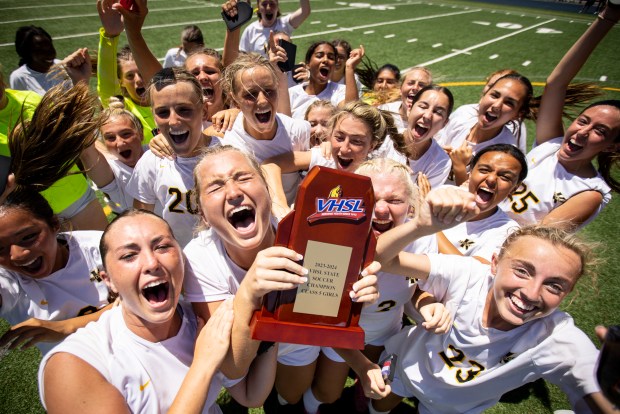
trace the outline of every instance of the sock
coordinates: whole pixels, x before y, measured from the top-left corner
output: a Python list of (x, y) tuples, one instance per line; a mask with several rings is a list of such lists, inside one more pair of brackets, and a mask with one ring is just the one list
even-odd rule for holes
[(280, 405), (287, 405), (290, 403), (286, 400), (278, 393), (277, 396), (278, 401)]
[(317, 399), (313, 393), (311, 388), (308, 388), (303, 395), (303, 401), (305, 410), (309, 414), (314, 414), (318, 411), (318, 407), (323, 403)]
[(379, 411), (374, 408), (372, 404), (372, 400), (371, 399), (368, 403), (368, 406), (369, 414), (386, 414), (390, 413), (391, 409), (390, 411)]

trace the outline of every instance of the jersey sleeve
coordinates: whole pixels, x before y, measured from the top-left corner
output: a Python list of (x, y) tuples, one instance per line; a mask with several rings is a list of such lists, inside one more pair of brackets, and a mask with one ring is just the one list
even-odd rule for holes
[[(567, 319), (556, 327), (534, 358), (534, 363), (540, 371), (542, 377), (560, 387), (567, 395), (573, 407), (586, 395), (600, 391), (594, 375), (599, 352), (584, 332), (576, 327), (572, 318), (566, 315)], [(562, 311), (557, 314), (563, 315)]]
[(211, 254), (206, 250), (213, 246), (208, 247), (194, 240), (188, 244), (184, 250), (187, 260), (189, 264), (184, 281), (184, 297), (190, 302), (215, 302), (224, 300), (234, 295), (234, 292), (228, 282), (227, 277), (232, 278), (232, 275), (228, 276), (231, 272), (226, 272), (215, 262), (218, 260), (207, 260)]
[(107, 108), (109, 103), (108, 101), (111, 96), (121, 95), (122, 93), (120, 86), (117, 80), (117, 60), (116, 56), (119, 37), (106, 37), (104, 29), (100, 28), (99, 33), (100, 35), (98, 51), (97, 78), (97, 91), (104, 108)]
[(157, 179), (157, 158), (148, 150), (140, 159), (136, 165), (129, 181), (127, 184), (127, 191), (134, 199), (147, 204), (156, 204), (158, 200), (156, 191)]
[(10, 312), (15, 308), (20, 298), (23, 294), (16, 279), (4, 271), (0, 271), (0, 298), (1, 302), (0, 307), (0, 317), (7, 319), (11, 323), (15, 323), (9, 316)]

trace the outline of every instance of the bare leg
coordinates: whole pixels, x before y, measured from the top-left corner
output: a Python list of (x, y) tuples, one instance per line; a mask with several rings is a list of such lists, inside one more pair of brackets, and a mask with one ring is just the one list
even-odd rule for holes
[(275, 385), (278, 394), (290, 404), (295, 404), (300, 401), (305, 391), (311, 386), (314, 377), (317, 360), (308, 365), (304, 366), (290, 366), (279, 363), (277, 365)]
[(349, 366), (344, 362), (334, 362), (322, 353), (319, 356), (316, 371), (312, 385), (312, 392), (318, 400), (324, 403), (334, 403), (340, 396), (344, 387), (349, 370)]

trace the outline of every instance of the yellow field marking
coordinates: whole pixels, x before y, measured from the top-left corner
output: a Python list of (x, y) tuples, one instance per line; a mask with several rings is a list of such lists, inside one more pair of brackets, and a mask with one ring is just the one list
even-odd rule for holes
[[(483, 86), (487, 83), (480, 81), (465, 81), (463, 82), (441, 82), (437, 83), (441, 86), (446, 87), (471, 86)], [(617, 92), (620, 92), (620, 88), (608, 87), (601, 87), (602, 90)], [(532, 86), (538, 86), (543, 87), (545, 84), (545, 82), (532, 82)]]

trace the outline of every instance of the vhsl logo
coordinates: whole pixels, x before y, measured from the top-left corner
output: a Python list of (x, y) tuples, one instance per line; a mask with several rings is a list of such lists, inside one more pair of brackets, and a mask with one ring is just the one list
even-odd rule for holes
[(357, 221), (365, 217), (365, 206), (362, 199), (358, 198), (342, 198), (342, 190), (340, 185), (330, 191), (329, 198), (316, 198), (316, 212), (308, 217), (308, 222), (311, 223), (321, 220), (328, 219), (342, 219), (354, 221)]

